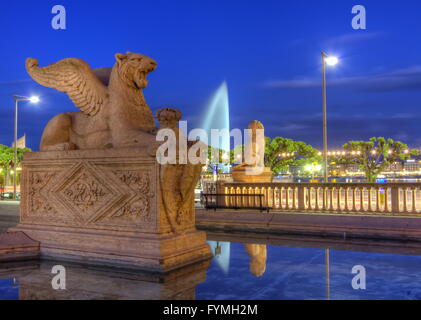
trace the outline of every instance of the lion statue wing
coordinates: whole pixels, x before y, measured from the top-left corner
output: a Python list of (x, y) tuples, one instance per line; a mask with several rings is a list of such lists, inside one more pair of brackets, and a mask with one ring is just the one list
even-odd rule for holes
[(93, 116), (99, 112), (108, 99), (108, 89), (98, 77), (89, 65), (83, 60), (76, 58), (67, 58), (51, 64), (45, 67), (38, 67), (38, 59), (28, 58), (26, 61), (26, 70), (35, 81), (44, 86), (66, 93), (76, 106), (86, 115)]

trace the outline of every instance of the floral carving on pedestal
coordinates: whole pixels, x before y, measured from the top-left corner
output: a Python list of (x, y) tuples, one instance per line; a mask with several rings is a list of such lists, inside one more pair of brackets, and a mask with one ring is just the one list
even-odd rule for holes
[(75, 205), (84, 212), (88, 211), (92, 208), (105, 197), (108, 193), (92, 175), (87, 173), (86, 171), (82, 171), (78, 178), (66, 188), (63, 192), (66, 198), (69, 202)]
[(42, 192), (46, 187), (51, 180), (55, 175), (55, 173), (47, 172), (29, 172), (29, 198), (30, 212), (33, 213), (38, 214), (42, 213), (47, 214), (53, 214), (57, 211), (51, 206), (49, 201), (43, 196)]
[(151, 180), (149, 174), (145, 172), (133, 171), (114, 171), (115, 175), (132, 190), (134, 191), (136, 195), (134, 199), (125, 205), (112, 215), (113, 218), (139, 219), (143, 222), (151, 222), (151, 199), (155, 196), (152, 191)]

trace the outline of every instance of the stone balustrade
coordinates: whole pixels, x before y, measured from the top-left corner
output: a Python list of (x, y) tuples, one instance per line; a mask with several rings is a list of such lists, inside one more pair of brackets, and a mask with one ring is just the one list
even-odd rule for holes
[[(274, 211), (321, 212), (352, 213), (377, 214), (397, 214), (401, 215), (416, 214), (421, 210), (421, 183), (388, 183), (384, 184), (370, 183), (233, 183), (219, 182), (205, 185), (204, 193), (214, 193), (226, 195), (218, 198), (219, 205), (230, 207), (259, 207), (258, 197), (247, 197), (247, 195), (263, 194), (263, 206), (267, 207)], [(237, 197), (232, 196), (236, 194), (241, 195)]]

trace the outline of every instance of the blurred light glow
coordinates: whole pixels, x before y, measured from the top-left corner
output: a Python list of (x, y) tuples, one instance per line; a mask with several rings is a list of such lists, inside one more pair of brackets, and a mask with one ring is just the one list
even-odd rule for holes
[(29, 101), (32, 103), (38, 103), (40, 100), (38, 96), (33, 96), (29, 98)]
[(326, 58), (325, 56), (325, 61), (327, 65), (332, 66), (334, 66), (339, 63), (339, 59), (337, 57), (331, 56), (327, 56)]

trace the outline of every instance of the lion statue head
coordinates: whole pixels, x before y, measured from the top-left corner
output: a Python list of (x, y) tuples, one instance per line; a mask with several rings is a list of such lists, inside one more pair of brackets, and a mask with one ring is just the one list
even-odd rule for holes
[(147, 87), (148, 83), (146, 79), (148, 74), (156, 69), (157, 65), (156, 61), (149, 57), (136, 53), (128, 52), (124, 54), (119, 53), (115, 54), (117, 72), (119, 77), (124, 83), (130, 87), (135, 89), (140, 90)]

